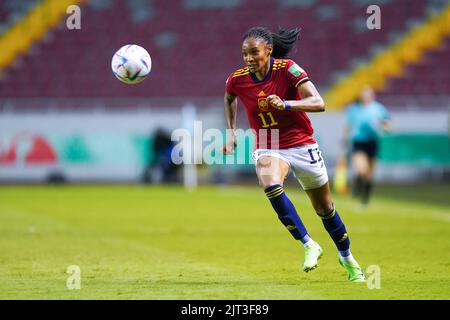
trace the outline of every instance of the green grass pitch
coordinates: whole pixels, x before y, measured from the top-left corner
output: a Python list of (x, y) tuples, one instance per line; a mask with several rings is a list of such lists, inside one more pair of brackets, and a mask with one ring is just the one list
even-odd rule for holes
[[(137, 186), (0, 186), (0, 299), (450, 299), (450, 219), (449, 186), (419, 186), (379, 188), (370, 207), (364, 210), (351, 198), (334, 196), (334, 202), (348, 229), (353, 253), (365, 271), (369, 265), (377, 265), (381, 272), (381, 289), (370, 289), (363, 283), (351, 283), (347, 281), (345, 272), (338, 263), (336, 248), (313, 211), (303, 191), (293, 185), (285, 188), (296, 206), (312, 237), (322, 245), (325, 252), (318, 269), (306, 274), (300, 268), (303, 261), (303, 249), (280, 224), (262, 190), (256, 187), (201, 187), (196, 191), (187, 192), (180, 187)], [(81, 271), (81, 289), (69, 290), (66, 285), (69, 265), (78, 265)]]

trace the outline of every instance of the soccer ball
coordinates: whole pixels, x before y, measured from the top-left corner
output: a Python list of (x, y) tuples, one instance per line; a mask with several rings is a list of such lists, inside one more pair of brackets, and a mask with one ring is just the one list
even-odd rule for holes
[(151, 57), (145, 49), (137, 45), (131, 44), (121, 47), (114, 55), (111, 64), (113, 74), (121, 81), (128, 84), (136, 84), (142, 82), (150, 72), (152, 65)]

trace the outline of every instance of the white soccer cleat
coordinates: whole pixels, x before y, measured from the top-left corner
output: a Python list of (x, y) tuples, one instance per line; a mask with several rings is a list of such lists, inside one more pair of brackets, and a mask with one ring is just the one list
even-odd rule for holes
[(318, 243), (314, 241), (311, 242), (311, 243), (305, 246), (305, 258), (303, 266), (303, 271), (308, 272), (318, 267), (318, 260), (322, 257), (323, 253), (322, 249)]

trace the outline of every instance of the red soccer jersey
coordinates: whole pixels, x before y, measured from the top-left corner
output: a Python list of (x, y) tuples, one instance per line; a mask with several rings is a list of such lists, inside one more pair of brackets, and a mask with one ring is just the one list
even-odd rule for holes
[[(256, 137), (256, 144), (255, 148), (263, 148), (274, 149), (278, 145), (270, 138), (279, 136), (279, 149), (285, 149), (306, 144), (314, 144), (316, 141), (313, 136), (313, 130), (310, 120), (305, 112), (288, 110), (279, 110), (269, 105), (266, 99), (268, 95), (275, 94), (285, 100), (300, 100), (301, 98), (298, 88), (300, 84), (309, 80), (306, 72), (293, 61), (288, 59), (277, 59), (271, 58), (269, 71), (264, 79), (259, 80), (246, 68), (240, 69), (231, 74), (228, 78), (226, 84), (226, 92), (239, 97), (245, 107), (250, 126), (254, 130)], [(278, 133), (271, 131), (278, 128)], [(263, 141), (267, 138), (267, 144)]]

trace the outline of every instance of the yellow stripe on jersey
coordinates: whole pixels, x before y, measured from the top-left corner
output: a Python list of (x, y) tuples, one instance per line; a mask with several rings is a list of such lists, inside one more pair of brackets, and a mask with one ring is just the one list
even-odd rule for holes
[(286, 67), (287, 63), (288, 62), (277, 61), (275, 62), (274, 62), (273, 66), (273, 70), (278, 70)]
[(309, 79), (310, 78), (306, 77), (301, 79), (295, 84), (295, 87), (297, 87), (301, 84), (309, 80)]
[(239, 69), (234, 72), (235, 73), (240, 73), (248, 71), (250, 69), (248, 67), (244, 67), (246, 68)]
[(250, 68), (247, 67), (239, 69), (234, 72), (232, 77), (236, 77), (248, 74), (249, 73), (249, 69)]
[(247, 75), (250, 73), (248, 72), (243, 72), (245, 73), (234, 74), (232, 77), (232, 78), (242, 76)]
[(248, 70), (246, 71), (233, 73), (235, 74), (232, 75), (236, 76), (242, 74), (247, 73), (250, 71)]

